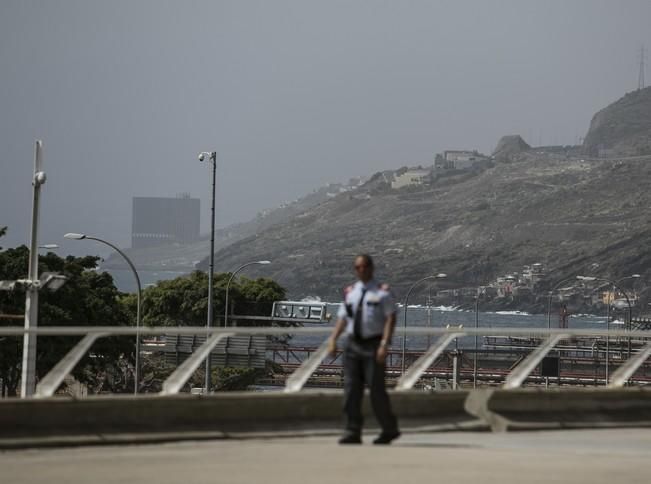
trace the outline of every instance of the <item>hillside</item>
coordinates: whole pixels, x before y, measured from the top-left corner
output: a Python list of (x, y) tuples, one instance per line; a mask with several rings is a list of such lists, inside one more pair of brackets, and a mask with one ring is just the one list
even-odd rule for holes
[(590, 128), (584, 140), (584, 151), (591, 156), (626, 156), (651, 155), (651, 87), (631, 92), (595, 114), (590, 125)]
[[(651, 175), (651, 87), (630, 93), (596, 114), (582, 146), (531, 147), (518, 135), (505, 136), (498, 142), (493, 159), (481, 169), (439, 172), (432, 184), (391, 189), (391, 181), (406, 168), (374, 174), (365, 184), (330, 185), (281, 208), (261, 214), (255, 220), (217, 232), (216, 271), (229, 271), (252, 260), (267, 259), (274, 261), (270, 266), (256, 267), (253, 274), (271, 276), (288, 289), (291, 298), (317, 295), (330, 300), (339, 299), (341, 288), (352, 281), (351, 262), (354, 255), (365, 251), (376, 256), (380, 278), (390, 281), (400, 297), (412, 283), (422, 277), (444, 271), (450, 276), (442, 283), (449, 287), (482, 286), (509, 272), (520, 271), (525, 264), (542, 263), (549, 273), (549, 280), (556, 282), (571, 275), (586, 274), (615, 278), (636, 273), (651, 276), (651, 257), (645, 249), (651, 238), (651, 226), (647, 212), (651, 196), (646, 187)], [(192, 268), (200, 257), (198, 268), (207, 269), (208, 240), (194, 245), (162, 248), (151, 252), (130, 252), (139, 267)]]
[(522, 265), (540, 262), (554, 271), (555, 281), (571, 274), (586, 273), (588, 267), (599, 264), (598, 275), (618, 277), (636, 272), (644, 274), (651, 272), (651, 257), (646, 250), (651, 234), (647, 209), (651, 201), (647, 186), (651, 176), (651, 160), (609, 161), (557, 160), (530, 156), (518, 163), (499, 163), (483, 172), (462, 174), (440, 179), (430, 187), (412, 187), (392, 191), (380, 173), (358, 189), (340, 195), (223, 249), (216, 254), (216, 270), (226, 271), (252, 260), (269, 259), (274, 263), (266, 268), (256, 268), (256, 273), (274, 277), (287, 288), (292, 297), (311, 295), (337, 300), (343, 286), (352, 280), (351, 257), (356, 253), (369, 252), (377, 258), (380, 277), (390, 281), (399, 295), (403, 295), (410, 284), (424, 276), (440, 272), (448, 273), (448, 284), (456, 286), (485, 284), (499, 274), (521, 269)]

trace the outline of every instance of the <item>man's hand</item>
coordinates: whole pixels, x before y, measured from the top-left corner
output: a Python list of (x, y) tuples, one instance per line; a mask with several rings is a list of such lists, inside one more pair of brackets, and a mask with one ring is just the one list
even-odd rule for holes
[(338, 319), (332, 332), (328, 340), (328, 353), (334, 358), (336, 351), (336, 346), (337, 340), (342, 332), (343, 332), (346, 324), (346, 319), (342, 317)]
[(328, 341), (328, 352), (330, 356), (334, 357), (336, 353), (336, 339), (332, 337), (330, 337)]
[(382, 343), (378, 348), (376, 354), (376, 360), (378, 364), (383, 364), (385, 363), (388, 351), (385, 343)]

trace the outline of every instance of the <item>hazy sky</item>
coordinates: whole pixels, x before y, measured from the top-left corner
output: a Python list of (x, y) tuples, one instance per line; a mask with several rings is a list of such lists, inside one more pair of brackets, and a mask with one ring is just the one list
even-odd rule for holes
[[(209, 230), (210, 169), (196, 159), (200, 150), (218, 150), (217, 226), (248, 219), (259, 211), (302, 196), (318, 186), (405, 165), (431, 165), (435, 153), (448, 149), (478, 149), (489, 154), (501, 135), (519, 133), (531, 144), (573, 144), (586, 133), (592, 114), (637, 86), (640, 46), (651, 48), (651, 1), (606, 1), (436, 1), (312, 0), (218, 1), (54, 1), (0, 0), (0, 225), (10, 226), (0, 245), (7, 247), (29, 242), (34, 139), (43, 139), (48, 180), (43, 190), (41, 243), (61, 243), (63, 232), (80, 231), (130, 246), (131, 196), (173, 196), (186, 191), (202, 200), (202, 232)], [(67, 241), (61, 253), (106, 253), (90, 243)]]

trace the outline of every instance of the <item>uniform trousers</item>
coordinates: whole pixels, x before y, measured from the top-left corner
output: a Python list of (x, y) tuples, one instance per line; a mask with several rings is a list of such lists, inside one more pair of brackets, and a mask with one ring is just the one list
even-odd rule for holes
[(351, 335), (347, 340), (344, 350), (344, 411), (346, 418), (346, 433), (360, 436), (363, 425), (363, 418), (361, 408), (365, 383), (370, 387), (370, 398), (374, 414), (384, 433), (391, 434), (398, 432), (397, 420), (392, 411), (390, 402), (385, 385), (385, 363), (381, 364), (376, 361), (376, 353), (381, 341), (381, 337), (374, 338), (358, 341)]

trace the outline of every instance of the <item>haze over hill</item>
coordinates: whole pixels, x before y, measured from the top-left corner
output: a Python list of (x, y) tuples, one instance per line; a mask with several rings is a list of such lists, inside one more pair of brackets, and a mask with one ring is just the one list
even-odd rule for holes
[[(519, 135), (504, 136), (497, 145), (494, 161), (466, 169), (432, 169), (433, 181), (394, 189), (391, 183), (408, 168), (376, 172), (365, 184), (326, 187), (277, 211), (223, 232), (216, 258), (216, 271), (229, 271), (252, 260), (271, 259), (274, 264), (256, 269), (256, 274), (271, 276), (288, 289), (292, 298), (313, 295), (337, 299), (341, 288), (352, 280), (350, 267), (352, 255), (365, 251), (376, 256), (380, 277), (390, 280), (400, 295), (418, 278), (438, 272), (448, 273), (447, 286), (476, 286), (486, 284), (496, 277), (534, 263), (543, 263), (554, 280), (599, 267), (598, 274), (614, 277), (651, 271), (651, 256), (645, 252), (651, 230), (647, 211), (651, 198), (646, 187), (651, 175), (651, 157), (603, 159), (586, 157), (582, 152), (594, 143), (609, 146), (639, 146), (651, 124), (646, 120), (627, 129), (608, 130), (594, 120), (585, 146), (530, 147)], [(595, 116), (607, 121), (614, 112), (620, 126), (641, 110), (651, 91), (647, 89), (635, 94), (628, 94)], [(192, 253), (192, 257), (205, 256), (205, 241), (200, 250)], [(182, 253), (189, 248), (182, 246), (172, 250)], [(197, 267), (207, 268), (206, 258)]]
[[(364, 185), (353, 192), (342, 194), (296, 216), (219, 251), (215, 257), (218, 270), (228, 270), (248, 260), (267, 258), (276, 262), (266, 270), (296, 296), (314, 294), (335, 299), (341, 287), (351, 280), (350, 265), (352, 254), (368, 252), (377, 256), (379, 272), (393, 283), (399, 294), (420, 277), (441, 272), (449, 273), (449, 285), (485, 285), (497, 276), (539, 262), (552, 271), (551, 278), (557, 281), (571, 273), (585, 272), (599, 266), (598, 273), (609, 277), (650, 272), (651, 259), (646, 250), (651, 229), (647, 210), (651, 199), (647, 186), (651, 173), (651, 157), (639, 159), (607, 159), (585, 158), (580, 147), (530, 148), (520, 137), (508, 137), (498, 142), (497, 155), (508, 152), (509, 156), (485, 170), (454, 171), (426, 185), (392, 189), (389, 182), (395, 174), (391, 172), (377, 173)], [(611, 148), (610, 154), (632, 154), (626, 147), (642, 147), (651, 129), (651, 118), (645, 115), (651, 88), (627, 95), (596, 115), (584, 146), (603, 145)]]
[[(211, 187), (209, 166), (196, 160), (199, 151), (218, 151), (216, 225), (221, 228), (248, 220), (261, 210), (298, 198), (324, 184), (409, 165), (430, 165), (434, 153), (449, 149), (475, 149), (489, 155), (502, 135), (519, 134), (531, 146), (580, 144), (592, 114), (638, 84), (640, 46), (651, 46), (651, 4), (648, 0), (606, 1), (582, 0), (421, 1), (199, 0), (189, 3), (154, 0), (74, 1), (41, 2), (4, 0), (0, 4), (0, 64), (2, 68), (0, 131), (0, 226), (8, 226), (3, 248), (29, 243), (34, 139), (42, 139), (45, 147), (44, 166), (49, 179), (43, 189), (40, 238), (42, 244), (58, 243), (60, 255), (111, 254), (110, 247), (64, 239), (65, 232), (81, 232), (108, 240), (122, 248), (131, 245), (132, 197), (169, 197), (186, 193), (201, 200), (201, 232), (210, 228)], [(192, 260), (208, 253), (205, 245)]]

